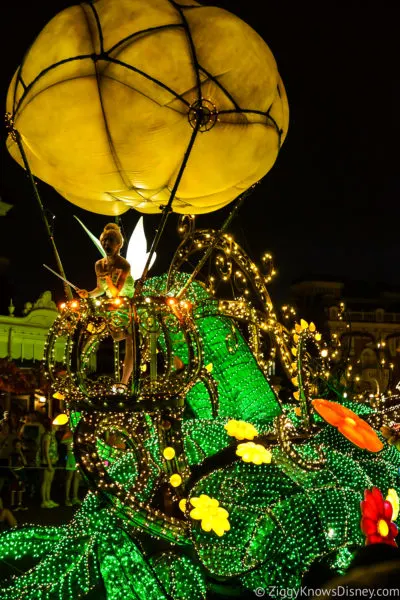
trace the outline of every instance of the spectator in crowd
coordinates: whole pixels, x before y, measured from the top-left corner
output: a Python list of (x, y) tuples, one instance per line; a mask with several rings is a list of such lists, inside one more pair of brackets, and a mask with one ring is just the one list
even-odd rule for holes
[(337, 572), (329, 566), (326, 562), (322, 560), (323, 561), (317, 561), (311, 565), (311, 566), (304, 574), (302, 580), (302, 586), (310, 590), (317, 590), (321, 588), (325, 584), (336, 576)]
[(2, 530), (8, 528), (13, 528), (17, 527), (17, 522), (11, 510), (4, 508), (2, 499), (0, 497), (0, 530)]
[(400, 580), (399, 574), (400, 572), (400, 548), (382, 543), (375, 544), (370, 544), (357, 550), (345, 574), (330, 580), (325, 584), (324, 589), (330, 591), (335, 590), (335, 595), (340, 595), (341, 590), (346, 589), (346, 595), (356, 596), (354, 592), (349, 594), (348, 590), (361, 590), (365, 589), (374, 590), (381, 590), (381, 594), (373, 594), (380, 596), (386, 596), (390, 595), (389, 590), (397, 590), (397, 596), (400, 592), (399, 584)]
[(35, 412), (30, 412), (25, 416), (23, 425), (20, 430), (20, 437), (23, 443), (23, 447), (24, 447), (28, 464), (33, 466), (35, 463), (35, 458), (40, 445), (41, 437), (45, 430), (43, 424), (39, 421)]
[(2, 432), (6, 432), (7, 433), (9, 432), (9, 428), (10, 420), (9, 411), (5, 410), (3, 414), (3, 417), (0, 422), (0, 428)]
[(13, 414), (8, 411), (4, 411), (3, 416), (3, 418), (0, 423), (0, 428), (2, 432), (3, 433), (7, 434), (12, 433), (17, 433), (17, 420), (16, 415)]
[(340, 596), (342, 591), (346, 589), (346, 595), (357, 596), (355, 592), (349, 594), (349, 590), (382, 590), (377, 596), (390, 596), (390, 590), (397, 590), (397, 596), (400, 592), (400, 587), (399, 585), (400, 561), (389, 561), (385, 562), (380, 562), (372, 565), (355, 568), (344, 575), (328, 582), (323, 589), (331, 591), (335, 590), (335, 595)]
[(8, 426), (4, 426), (4, 430), (1, 426), (0, 433), (0, 466), (8, 466), (8, 461), (9, 455), (12, 450), (12, 441), (13, 437), (9, 432)]
[[(39, 452), (41, 436), (44, 432), (44, 426), (38, 419), (36, 413), (33, 411), (25, 415), (20, 431), (19, 436), (22, 442), (22, 446), (28, 467), (36, 466), (36, 458)], [(32, 500), (35, 495), (39, 495), (39, 489), (37, 473), (34, 469), (26, 469), (26, 482), (27, 494)]]
[(390, 545), (386, 543), (375, 543), (373, 544), (369, 544), (357, 549), (348, 568), (348, 572), (355, 568), (373, 566), (379, 563), (385, 563), (391, 561), (400, 561), (400, 550), (398, 547)]
[[(71, 429), (68, 427), (61, 440), (61, 443), (66, 445), (66, 463), (65, 470), (66, 468), (65, 489), (65, 506), (71, 506), (81, 504), (78, 494), (80, 479), (80, 473), (78, 469), (73, 451), (73, 435)], [(71, 487), (72, 489), (72, 498), (71, 495)]]
[(13, 435), (17, 435), (17, 423), (15, 415), (6, 411), (3, 413), (3, 418), (0, 422), (0, 431), (2, 436)]
[(46, 418), (43, 424), (45, 430), (41, 437), (41, 441), (39, 449), (39, 461), (40, 465), (43, 469), (43, 476), (41, 488), (41, 497), (42, 501), (41, 506), (43, 508), (52, 508), (60, 506), (51, 499), (51, 492), (55, 471), (55, 466), (58, 461), (58, 450), (57, 441), (55, 435), (55, 431), (57, 426), (53, 425), (50, 418)]
[[(11, 495), (11, 509), (15, 511), (27, 510), (27, 508), (23, 502), (23, 496), (26, 490), (26, 477), (25, 468), (27, 462), (22, 449), (22, 444), (20, 439), (17, 438), (13, 440), (13, 450), (9, 457), (9, 464), (12, 477), (10, 489)], [(16, 500), (16, 495), (17, 497), (17, 503)]]
[(10, 481), (9, 461), (9, 457), (13, 449), (13, 440), (17, 438), (13, 422), (8, 412), (6, 411), (0, 425), (0, 491), (6, 483)]

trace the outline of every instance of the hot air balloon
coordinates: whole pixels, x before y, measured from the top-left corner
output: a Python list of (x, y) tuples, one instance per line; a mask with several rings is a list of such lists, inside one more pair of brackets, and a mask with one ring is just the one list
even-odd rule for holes
[[(222, 9), (187, 0), (112, 0), (98, 0), (68, 8), (55, 16), (38, 35), (15, 74), (8, 91), (7, 109), (20, 136), (29, 166), (34, 175), (52, 186), (69, 201), (92, 212), (116, 216), (132, 208), (144, 213), (158, 213), (168, 202), (175, 213), (198, 214), (214, 211), (228, 204), (262, 178), (274, 164), (288, 129), (288, 106), (286, 94), (272, 53), (261, 37), (238, 17)], [(7, 143), (9, 152), (22, 165), (23, 161), (14, 136), (10, 135)]]

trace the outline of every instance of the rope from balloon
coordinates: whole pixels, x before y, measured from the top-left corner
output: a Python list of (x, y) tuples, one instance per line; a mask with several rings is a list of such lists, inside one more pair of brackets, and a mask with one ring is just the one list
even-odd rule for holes
[(203, 256), (182, 288), (176, 295), (176, 299), (181, 299), (197, 275), (203, 267), (224, 233), (241, 207), (244, 201), (254, 188), (256, 184), (253, 185), (238, 197), (232, 210), (222, 225), (214, 239), (207, 249)]
[(175, 197), (177, 189), (184, 172), (191, 151), (198, 132), (204, 124), (204, 118), (201, 94), (201, 83), (199, 69), (200, 66), (198, 62), (194, 43), (188, 23), (180, 6), (172, 0), (169, 0), (172, 6), (176, 8), (180, 15), (190, 48), (193, 62), (196, 80), (197, 94), (197, 103), (194, 118), (191, 122), (193, 128), (193, 132), (187, 148), (181, 165), (167, 204), (163, 209), (161, 222), (149, 252), (148, 258), (141, 276), (136, 286), (135, 295), (140, 294), (150, 266), (153, 255), (157, 248), (169, 215), (172, 210), (172, 203)]
[(73, 297), (71, 288), (67, 282), (64, 270), (55, 242), (52, 230), (47, 219), (44, 207), (42, 202), (33, 176), (24, 150), (21, 137), (19, 133), (14, 127), (12, 118), (10, 114), (6, 112), (6, 124), (11, 136), (16, 142), (20, 151), (26, 170), (33, 188), (34, 194), (39, 205), (43, 221), (53, 250), (60, 275), (64, 281), (64, 289), (67, 300), (71, 300)]
[(140, 295), (149, 270), (153, 255), (157, 248), (169, 215), (172, 211), (172, 204), (176, 194), (176, 192), (183, 174), (198, 132), (202, 123), (201, 117), (196, 122), (192, 134), (176, 179), (167, 204), (163, 208), (162, 218), (151, 246), (145, 266), (142, 274), (136, 285), (135, 292), (136, 297)]

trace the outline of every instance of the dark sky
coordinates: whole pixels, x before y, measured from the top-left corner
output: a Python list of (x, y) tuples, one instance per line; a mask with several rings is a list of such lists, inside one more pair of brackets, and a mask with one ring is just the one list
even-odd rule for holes
[[(291, 282), (304, 276), (325, 276), (356, 279), (400, 287), (400, 48), (398, 31), (400, 8), (394, 0), (330, 2), (293, 2), (249, 0), (213, 2), (240, 16), (263, 37), (273, 52), (288, 94), (291, 116), (288, 136), (275, 165), (242, 206), (239, 216), (232, 224), (231, 231), (256, 261), (266, 249), (274, 255), (278, 276), (269, 289), (273, 299), (285, 300)], [(1, 219), (0, 256), (10, 258), (10, 266), (2, 276), (0, 308), (3, 315), (12, 295), (18, 313), (24, 302), (35, 300), (44, 289), (52, 289), (57, 300), (62, 300), (63, 286), (41, 266), (43, 262), (55, 267), (53, 255), (31, 187), (23, 170), (9, 156), (5, 148), (5, 132), (3, 128), (1, 148), (1, 198), (15, 207)], [(94, 288), (93, 262), (98, 258), (96, 251), (73, 217), (77, 214), (97, 236), (109, 218), (82, 211), (66, 201), (47, 185), (39, 181), (38, 188), (45, 206), (55, 217), (55, 238), (68, 278), (79, 286)], [(63, 0), (6, 2), (2, 10), (3, 36), (7, 45), (2, 57), (1, 101), (4, 108), (7, 88), (24, 53), (46, 22), (59, 11), (74, 3)], [(171, 215), (162, 243), (156, 273), (166, 269), (176, 239), (176, 215)], [(198, 225), (219, 227), (229, 212), (229, 208), (198, 218)], [(125, 235), (130, 234), (140, 214), (132, 210), (121, 217)], [(159, 217), (145, 215), (145, 227), (149, 241), (154, 234)]]

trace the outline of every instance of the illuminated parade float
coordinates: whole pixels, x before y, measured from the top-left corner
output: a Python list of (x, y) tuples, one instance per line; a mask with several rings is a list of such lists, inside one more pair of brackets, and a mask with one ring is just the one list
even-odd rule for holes
[[(44, 359), (53, 394), (64, 399), (74, 435), (74, 453), (91, 491), (66, 527), (31, 526), (3, 533), (0, 546), (1, 560), (32, 559), (29, 570), (2, 583), (1, 599), (82, 599), (98, 589), (96, 598), (200, 600), (212, 597), (241, 597), (271, 586), (299, 589), (305, 573), (320, 560), (339, 574), (345, 571), (356, 549), (374, 541), (396, 545), (400, 456), (394, 442), (380, 434), (381, 425), (390, 433), (396, 404), (386, 413), (350, 400), (332, 381), (325, 343), (313, 322), (279, 322), (266, 287), (274, 272), (269, 254), (257, 265), (230, 236), (229, 224), (254, 187), (273, 166), (288, 129), (288, 100), (273, 57), (265, 42), (245, 22), (221, 8), (201, 6), (192, 0), (100, 0), (63, 10), (44, 28), (28, 51), (11, 84), (8, 95), (9, 153), (32, 175), (48, 183), (74, 205), (113, 218), (132, 208), (142, 213), (160, 213), (160, 225), (138, 275), (139, 251), (128, 256), (134, 282), (128, 292), (113, 282), (91, 292), (80, 290), (74, 299), (66, 282), (67, 298), (49, 332)], [(156, 251), (161, 253), (166, 220), (171, 213), (180, 213), (177, 249), (166, 274), (151, 278), (148, 273)], [(214, 211), (234, 201), (231, 211), (220, 229), (196, 229), (195, 215)], [(294, 392), (290, 401), (283, 402), (269, 382), (271, 365), (280, 362)], [(104, 234), (96, 244), (103, 255), (96, 267), (99, 281), (108, 277), (97, 269), (121, 259), (118, 235), (112, 253)], [(132, 374), (126, 382), (122, 372), (130, 353)], [(56, 345), (65, 347), (62, 362), (55, 353)], [(65, 276), (57, 253), (58, 274)]]

